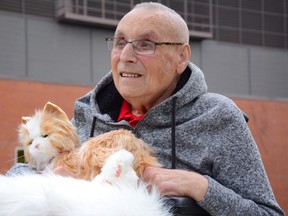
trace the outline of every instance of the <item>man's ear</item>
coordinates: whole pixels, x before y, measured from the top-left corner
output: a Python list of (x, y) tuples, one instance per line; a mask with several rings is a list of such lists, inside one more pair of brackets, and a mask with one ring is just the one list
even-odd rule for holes
[(191, 49), (189, 44), (187, 43), (184, 44), (179, 48), (178, 53), (179, 60), (178, 64), (177, 71), (178, 74), (182, 74), (188, 65), (189, 62), (191, 57)]

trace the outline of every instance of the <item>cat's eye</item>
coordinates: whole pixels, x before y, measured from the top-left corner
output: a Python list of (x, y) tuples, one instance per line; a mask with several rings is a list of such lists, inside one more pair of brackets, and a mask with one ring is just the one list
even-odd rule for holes
[(44, 138), (47, 138), (48, 136), (48, 134), (46, 134), (41, 136)]
[(33, 141), (34, 140), (30, 140), (28, 143), (28, 145), (31, 145)]

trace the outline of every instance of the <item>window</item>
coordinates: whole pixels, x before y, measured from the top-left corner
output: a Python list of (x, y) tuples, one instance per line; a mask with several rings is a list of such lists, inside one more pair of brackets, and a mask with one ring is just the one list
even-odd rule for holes
[(15, 162), (18, 163), (25, 163), (25, 160), (24, 151), (23, 147), (16, 147), (15, 152), (16, 150), (16, 155)]

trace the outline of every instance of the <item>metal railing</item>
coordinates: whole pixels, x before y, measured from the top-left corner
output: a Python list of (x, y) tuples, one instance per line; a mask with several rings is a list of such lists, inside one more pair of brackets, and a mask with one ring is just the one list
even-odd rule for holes
[[(56, 9), (55, 14), (56, 18), (60, 21), (79, 22), (89, 24), (103, 25), (115, 27), (123, 16), (134, 7), (137, 1), (131, 0), (124, 1), (108, 0), (57, 0), (55, 5)], [(193, 0), (185, 0), (171, 1), (167, 0), (162, 2), (175, 10), (182, 16), (187, 23), (188, 27), (190, 31), (190, 36), (200, 38), (211, 38), (213, 33), (212, 8), (212, 0), (205, 0), (201, 1)]]
[(48, 17), (53, 17), (55, 12), (54, 1), (56, 0), (0, 0), (0, 10), (8, 11), (13, 12), (24, 14)]

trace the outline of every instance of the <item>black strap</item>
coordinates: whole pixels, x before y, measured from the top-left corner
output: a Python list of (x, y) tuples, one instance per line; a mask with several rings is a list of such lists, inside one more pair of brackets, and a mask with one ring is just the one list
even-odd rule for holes
[(175, 120), (176, 118), (176, 102), (177, 98), (175, 97), (173, 98), (172, 99), (172, 119), (171, 136), (171, 149), (172, 165), (172, 169), (175, 169), (176, 167), (176, 142), (175, 138), (176, 134), (175, 136), (176, 124)]
[(93, 115), (93, 119), (90, 132), (90, 138), (94, 136), (95, 125), (96, 121), (96, 117), (94, 116)]

